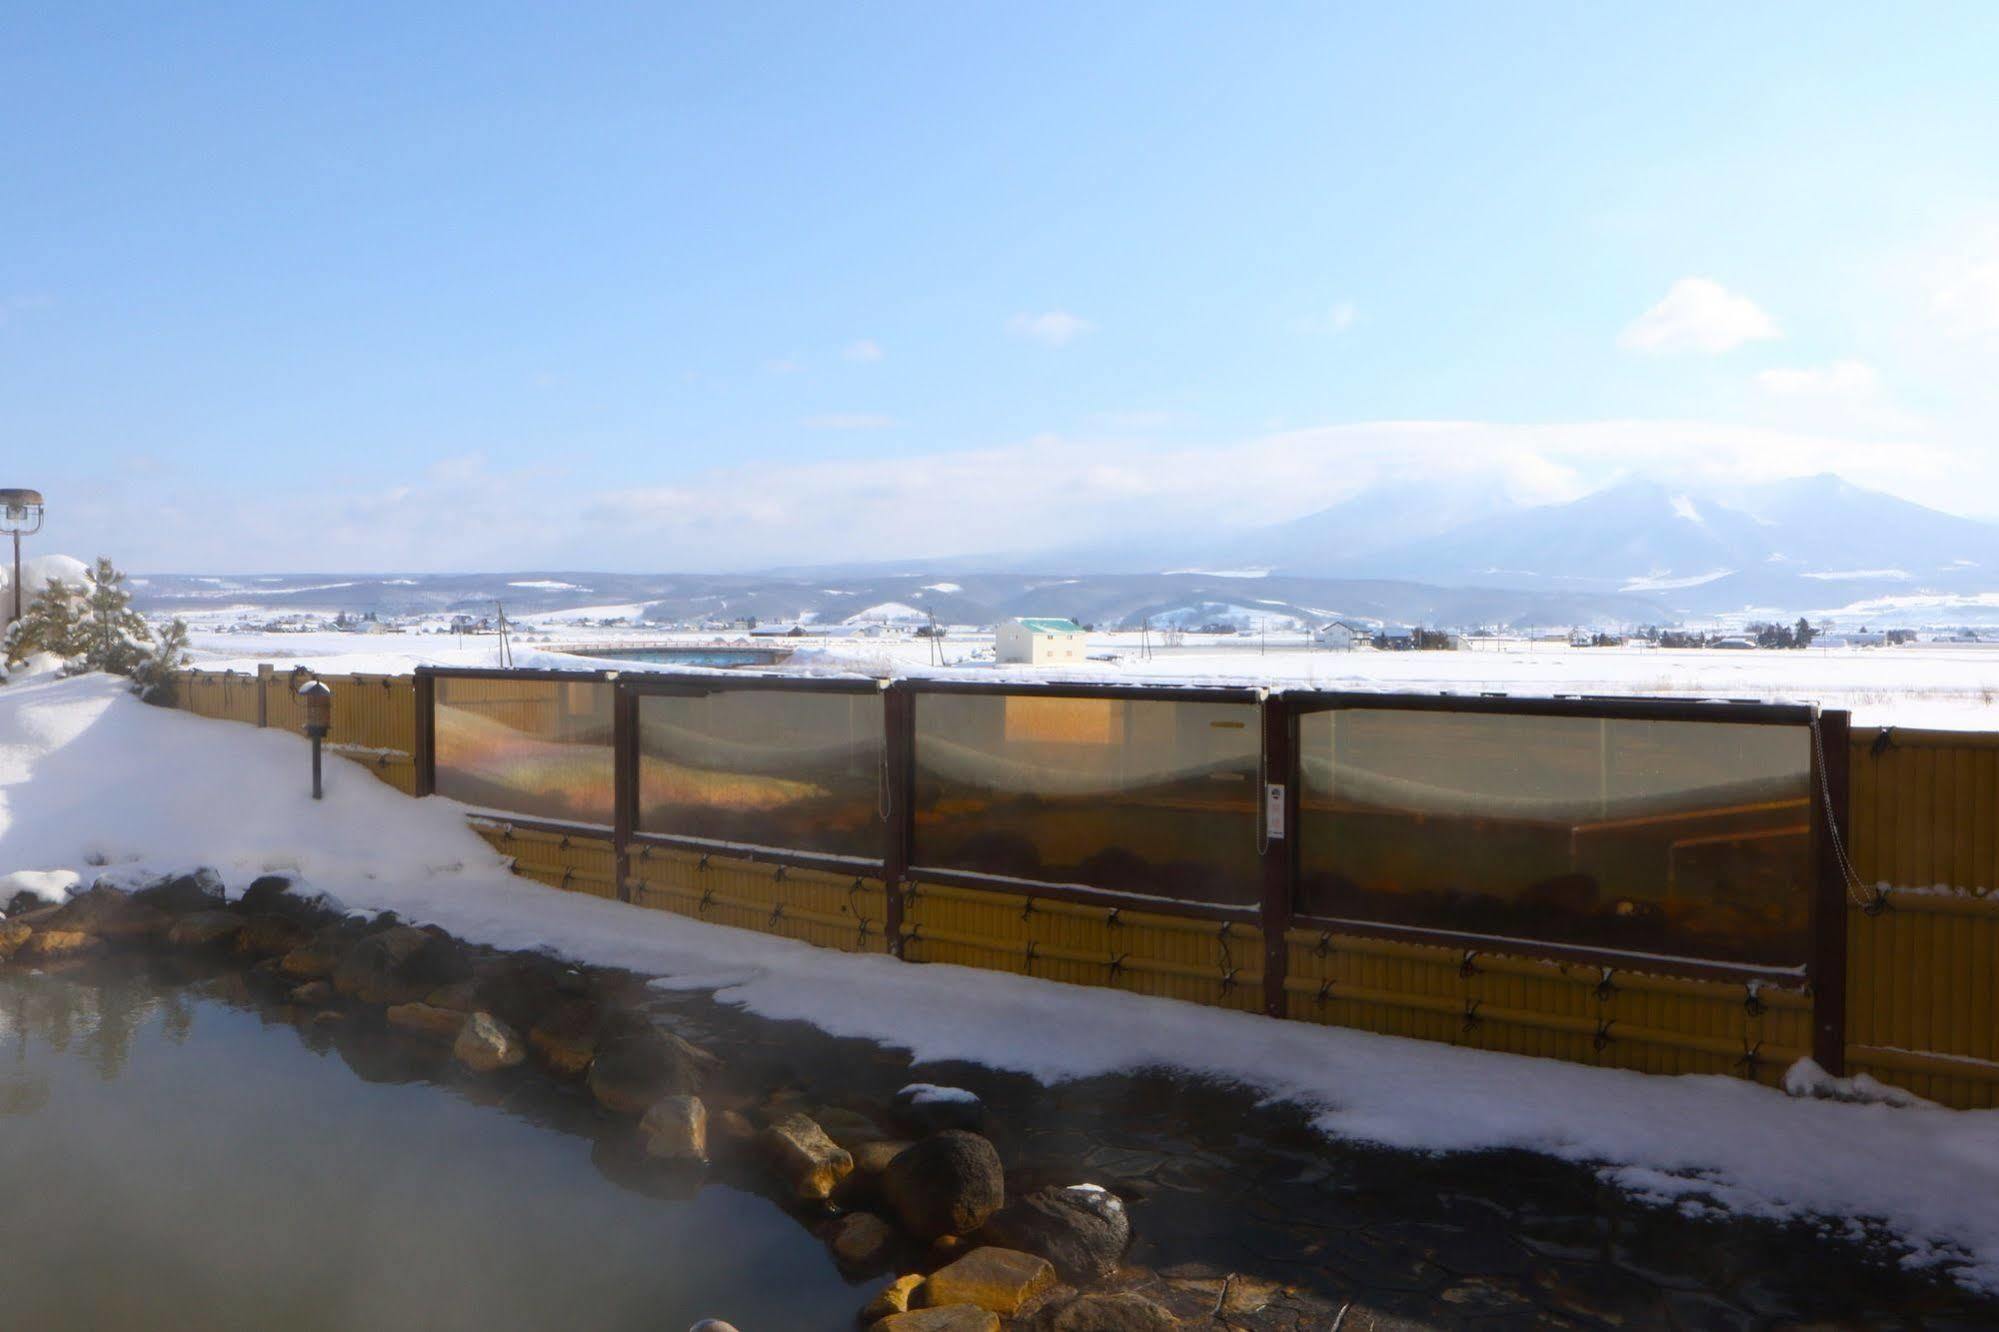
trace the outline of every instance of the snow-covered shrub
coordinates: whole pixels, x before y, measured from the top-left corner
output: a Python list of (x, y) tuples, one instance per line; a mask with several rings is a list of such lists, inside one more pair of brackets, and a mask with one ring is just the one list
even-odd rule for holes
[(124, 576), (107, 557), (101, 557), (87, 572), (80, 590), (60, 578), (50, 578), (6, 634), (6, 664), (12, 668), (41, 653), (59, 660), (66, 675), (96, 671), (132, 677), (134, 690), (154, 702), (170, 698), (176, 672), (187, 661), (187, 628), (176, 619), (157, 637), (131, 604), (130, 594), (123, 588)]

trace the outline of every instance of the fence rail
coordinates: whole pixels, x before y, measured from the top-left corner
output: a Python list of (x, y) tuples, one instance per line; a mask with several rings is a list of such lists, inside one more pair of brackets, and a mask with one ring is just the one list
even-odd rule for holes
[[(452, 793), (480, 807), (472, 826), (527, 875), (550, 885), (840, 949), (981, 967), (1481, 1048), (1658, 1072), (1726, 1073), (1771, 1082), (1804, 1054), (1959, 1107), (1999, 1105), (1999, 834), (1999, 736), (1846, 729), (1844, 715), (1805, 708), (1624, 699), (1549, 700), (948, 682), (422, 669), (414, 677), (336, 676), (333, 744), (408, 794)], [(302, 672), (186, 673), (178, 704), (203, 716), (296, 728)]]

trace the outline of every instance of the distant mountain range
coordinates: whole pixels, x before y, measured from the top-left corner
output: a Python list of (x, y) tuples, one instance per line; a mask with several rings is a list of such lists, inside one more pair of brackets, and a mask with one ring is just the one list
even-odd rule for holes
[(497, 600), (517, 616), (589, 609), (603, 615), (678, 621), (739, 618), (824, 623), (866, 619), (983, 624), (1022, 614), (1057, 614), (1100, 625), (1318, 622), (1334, 618), (1457, 626), (1629, 625), (1757, 615), (1782, 618), (1835, 611), (1854, 623), (1999, 623), (1999, 525), (1956, 517), (1825, 475), (1777, 482), (1721, 496), (1632, 479), (1562, 505), (1510, 506), (1487, 486), (1399, 484), (1374, 488), (1331, 508), (1272, 526), (1210, 535), (1175, 534), (1034, 553), (720, 575), (647, 575), (559, 572), (434, 575), (147, 576), (134, 584), (142, 606), (156, 612), (245, 607), (403, 614), (489, 611)]

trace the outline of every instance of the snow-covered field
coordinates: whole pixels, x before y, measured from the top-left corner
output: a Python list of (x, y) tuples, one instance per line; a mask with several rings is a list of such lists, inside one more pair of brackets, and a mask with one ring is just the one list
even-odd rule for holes
[(1999, 1114), (1794, 1097), (1734, 1078), (1654, 1076), (1473, 1051), (983, 971), (848, 955), (547, 888), (510, 876), (496, 854), (465, 827), (462, 807), (440, 798), (411, 802), (343, 760), (332, 763), (324, 803), (309, 800), (303, 739), (143, 706), (105, 677), (20, 679), (0, 689), (0, 871), (76, 871), (83, 880), (213, 864), (237, 893), (261, 871), (290, 870), (356, 908), (391, 909), (503, 947), (546, 945), (573, 957), (638, 969), (670, 987), (709, 989), (756, 1012), (910, 1048), (921, 1060), (968, 1059), (1052, 1081), (1159, 1066), (1236, 1081), (1312, 1108), (1324, 1133), (1428, 1152), (1515, 1146), (1593, 1165), (1611, 1185), (1686, 1210), (1806, 1219), (1846, 1235), (1876, 1237), (1909, 1265), (1946, 1267), (1961, 1283), (1999, 1293)]
[[(1225, 638), (1186, 635), (1179, 646), (1148, 645), (1135, 633), (1092, 634), (1089, 662), (1037, 672), (1047, 678), (1115, 680), (1199, 679), (1343, 689), (1565, 694), (1668, 695), (1808, 701), (1853, 711), (1855, 723), (1999, 731), (1999, 644), (1959, 646), (1939, 643), (1784, 650), (1661, 649), (1642, 646), (1588, 648), (1522, 643), (1445, 652), (1329, 651), (1312, 648), (1298, 635)], [(285, 668), (303, 662), (325, 672), (408, 672), (419, 664), (488, 666), (498, 663), (497, 637), (427, 632), (362, 635), (334, 632), (251, 634), (196, 626), (196, 664), (213, 669), (253, 670), (260, 660)], [(948, 673), (994, 672), (992, 634), (959, 629), (940, 644), (905, 636), (753, 640), (757, 646), (796, 647), (792, 668), (904, 674), (935, 673), (933, 650), (941, 646)], [(557, 648), (580, 652), (642, 643), (692, 646), (753, 641), (741, 634), (671, 633), (651, 628), (582, 626), (559, 615), (538, 618), (514, 644), (518, 664), (590, 666)]]

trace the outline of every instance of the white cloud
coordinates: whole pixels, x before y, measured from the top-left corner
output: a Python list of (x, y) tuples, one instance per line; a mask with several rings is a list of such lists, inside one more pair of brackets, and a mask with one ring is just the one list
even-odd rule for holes
[(1358, 318), (1358, 309), (1352, 302), (1342, 301), (1334, 304), (1322, 312), (1298, 320), (1295, 325), (1298, 332), (1306, 334), (1339, 335), (1353, 327)]
[(1999, 333), (1999, 227), (1994, 227), (1976, 247), (1948, 259), (1936, 267), (1929, 281), (1930, 308), (1948, 332), (1956, 336), (1977, 336)]
[(1623, 330), (1617, 342), (1625, 349), (1656, 353), (1694, 352), (1718, 355), (1750, 341), (1775, 339), (1781, 335), (1772, 318), (1753, 302), (1707, 278), (1689, 277), (1675, 281), (1666, 296)]
[(862, 338), (849, 343), (843, 350), (843, 357), (850, 361), (867, 363), (878, 362), (884, 358), (885, 352), (879, 343), (872, 339)]
[(819, 430), (864, 430), (892, 428), (900, 423), (888, 415), (869, 413), (828, 413), (806, 417), (800, 423), (807, 428)]
[(1755, 380), (1768, 392), (1783, 397), (1831, 398), (1850, 400), (1876, 397), (1880, 391), (1880, 377), (1873, 367), (1855, 360), (1841, 360), (1822, 367), (1796, 368), (1773, 368), (1759, 373)]
[(1068, 312), (1058, 310), (1037, 314), (1020, 313), (1014, 316), (1008, 323), (1008, 330), (1017, 336), (1037, 341), (1052, 347), (1065, 346), (1094, 327), (1090, 322)]

